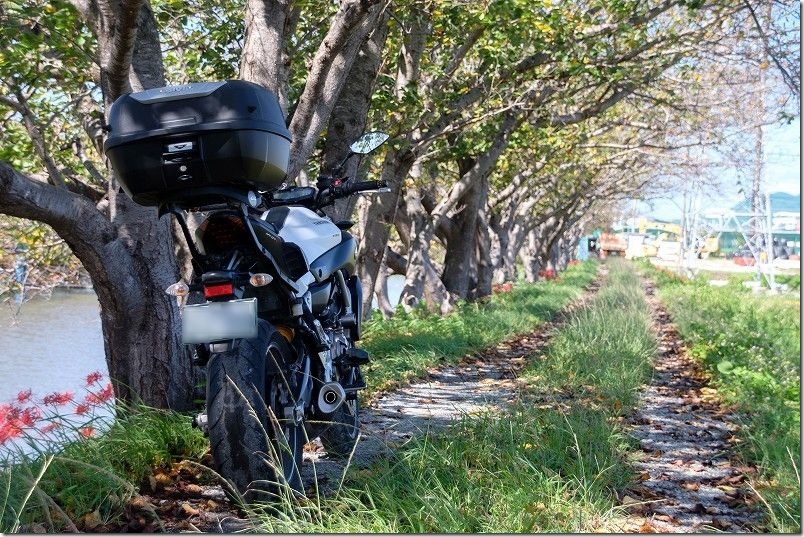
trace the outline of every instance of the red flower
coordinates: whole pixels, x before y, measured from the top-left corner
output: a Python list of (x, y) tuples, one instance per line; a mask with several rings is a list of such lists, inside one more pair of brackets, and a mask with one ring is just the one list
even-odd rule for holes
[(0, 422), (13, 420), (18, 415), (19, 409), (10, 404), (0, 404)]
[(87, 438), (92, 437), (95, 433), (95, 429), (91, 427), (84, 427), (79, 429), (79, 432), (82, 437)]
[(114, 395), (113, 387), (111, 382), (108, 382), (103, 389), (96, 393), (91, 392), (85, 397), (84, 402), (90, 405), (96, 406), (110, 400)]
[(40, 429), (42, 433), (47, 434), (51, 433), (54, 430), (62, 426), (62, 422), (54, 421), (49, 423)]
[(90, 386), (101, 380), (103, 378), (103, 374), (98, 371), (95, 371), (86, 376), (86, 386)]
[(83, 415), (87, 413), (89, 411), (90, 407), (89, 405), (85, 403), (80, 403), (82, 404), (77, 405), (74, 411), (76, 415)]
[(32, 395), (32, 389), (27, 389), (29, 390), (21, 391), (18, 393), (16, 398), (18, 403), (24, 403), (30, 400), (30, 399)]
[(21, 423), (27, 427), (33, 427), (36, 422), (42, 417), (42, 413), (40, 409), (36, 407), (29, 407), (24, 409), (21, 413), (19, 420)]
[(46, 395), (43, 400), (44, 405), (63, 405), (68, 403), (73, 400), (73, 392), (54, 392), (54, 393)]
[(13, 438), (20, 436), (21, 432), (20, 428), (14, 423), (9, 421), (0, 422), (0, 445), (4, 444), (4, 443)]

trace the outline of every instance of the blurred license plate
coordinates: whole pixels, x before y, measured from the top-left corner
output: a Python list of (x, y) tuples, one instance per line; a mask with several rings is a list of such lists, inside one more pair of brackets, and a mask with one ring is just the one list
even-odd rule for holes
[(203, 304), (185, 306), (182, 315), (182, 340), (184, 344), (199, 343), (206, 343), (231, 339), (252, 338), (257, 337), (257, 298), (234, 300), (226, 302), (211, 302)]

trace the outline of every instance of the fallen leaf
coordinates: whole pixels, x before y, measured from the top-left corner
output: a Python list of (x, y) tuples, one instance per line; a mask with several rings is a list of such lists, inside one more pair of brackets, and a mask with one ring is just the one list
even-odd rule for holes
[(156, 488), (162, 488), (173, 485), (174, 479), (170, 476), (164, 473), (159, 473), (154, 476), (156, 483)]
[(183, 502), (180, 507), (180, 511), (185, 515), (190, 516), (194, 516), (199, 514), (199, 511), (191, 506), (188, 502)]
[(673, 518), (671, 516), (664, 514), (656, 514), (652, 517), (656, 520), (669, 523), (673, 522)]
[(203, 492), (203, 488), (197, 484), (189, 483), (190, 484), (186, 484), (184, 488), (187, 493), (194, 494), (200, 494)]
[(139, 495), (132, 498), (129, 502), (129, 506), (136, 509), (146, 509), (151, 505), (147, 498), (141, 495)]
[(81, 524), (87, 529), (91, 530), (94, 529), (102, 524), (101, 516), (97, 509), (93, 511), (84, 515), (81, 520)]
[(646, 471), (639, 474), (638, 479), (641, 481), (646, 481), (650, 479), (650, 475), (649, 472)]
[(732, 525), (731, 521), (725, 518), (713, 518), (712, 525), (717, 528), (722, 530), (726, 530), (731, 529)]
[(650, 524), (648, 520), (644, 520), (646, 521), (639, 527), (638, 533), (656, 533), (656, 531), (652, 525)]

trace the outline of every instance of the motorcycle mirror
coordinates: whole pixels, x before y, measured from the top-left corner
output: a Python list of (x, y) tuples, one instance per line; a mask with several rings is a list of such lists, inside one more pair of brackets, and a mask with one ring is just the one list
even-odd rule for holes
[(349, 147), (353, 154), (367, 154), (373, 151), (388, 140), (390, 136), (386, 133), (379, 131), (372, 131), (364, 134)]

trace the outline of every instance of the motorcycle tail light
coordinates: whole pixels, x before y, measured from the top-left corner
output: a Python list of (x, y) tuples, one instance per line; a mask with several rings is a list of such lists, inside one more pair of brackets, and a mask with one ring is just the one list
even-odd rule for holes
[(207, 299), (216, 297), (232, 295), (234, 294), (234, 287), (233, 283), (229, 282), (225, 282), (223, 283), (210, 284), (204, 286), (204, 295)]

